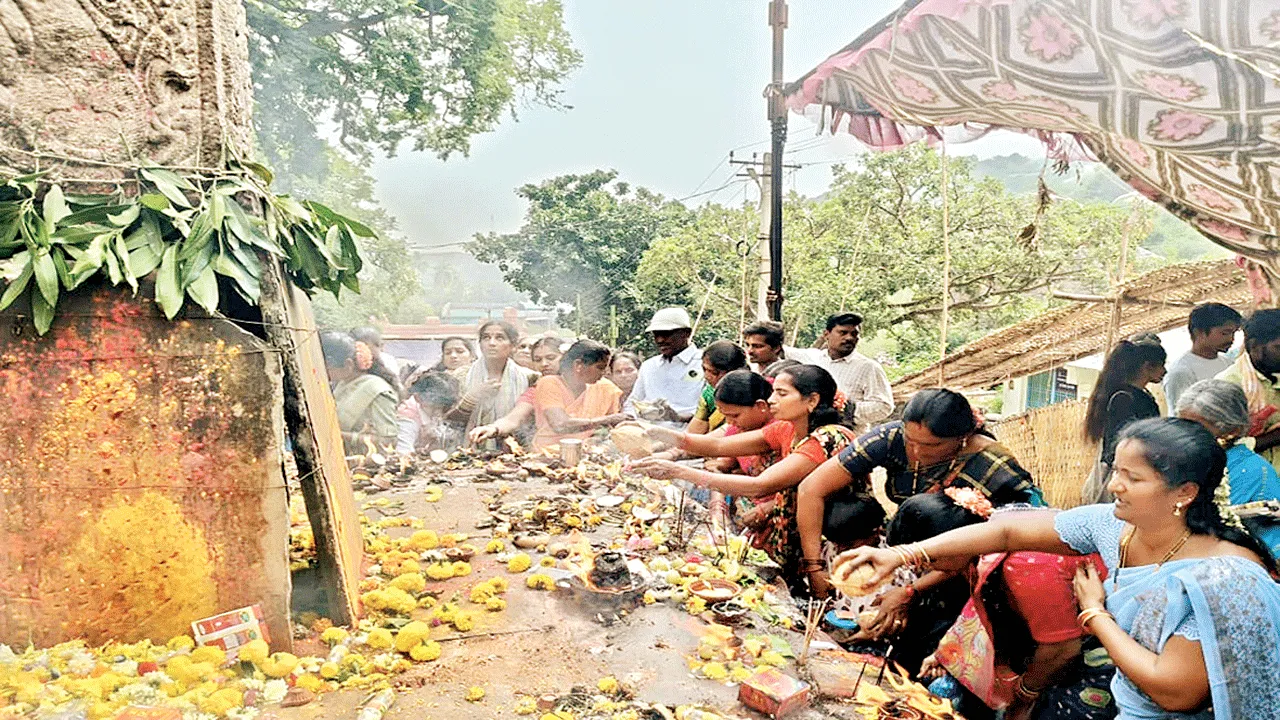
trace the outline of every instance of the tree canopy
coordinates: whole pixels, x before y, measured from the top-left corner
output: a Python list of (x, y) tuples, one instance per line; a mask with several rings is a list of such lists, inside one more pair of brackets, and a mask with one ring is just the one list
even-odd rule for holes
[(560, 82), (582, 62), (564, 26), (560, 0), (335, 0), (247, 0), (258, 137), (264, 153), (285, 179), (305, 175), (324, 178), (329, 160), (320, 126), (331, 123), (342, 148), (362, 158), (375, 149), (391, 155), (407, 140), (415, 150), (430, 150), (444, 158), (469, 151), (472, 136), (493, 130), (504, 115), (515, 110), (519, 100), (560, 106)]
[(614, 335), (610, 317), (618, 317), (617, 338), (628, 343), (637, 339), (651, 309), (638, 306), (631, 285), (642, 256), (655, 239), (678, 232), (692, 217), (684, 206), (655, 193), (620, 182), (614, 170), (599, 170), (586, 174), (560, 176), (518, 188), (517, 193), (530, 203), (522, 229), (512, 234), (480, 234), (467, 246), (477, 259), (496, 264), (509, 284), (540, 302), (574, 304), (575, 310), (564, 322), (596, 338), (609, 339)]
[[(868, 155), (857, 167), (837, 167), (830, 191), (817, 200), (792, 196), (784, 207), (784, 311), (789, 339), (806, 345), (820, 333), (827, 316), (843, 309), (863, 314), (868, 332), (895, 355), (898, 375), (935, 360), (938, 346), (943, 260), (940, 155), (925, 146), (912, 146), (901, 151)], [(1038, 197), (1014, 195), (993, 179), (977, 177), (970, 159), (952, 158), (949, 165), (951, 276), (949, 344), (952, 348), (1048, 308), (1050, 288), (1103, 291), (1118, 261), (1120, 237), (1127, 221), (1136, 244), (1151, 230), (1147, 211), (1132, 213), (1129, 205), (1051, 198), (1037, 218)], [(754, 317), (757, 263), (755, 210), (707, 205), (695, 211), (693, 220), (654, 242), (641, 261), (630, 290), (639, 308), (677, 302), (695, 312), (706, 301), (701, 338), (736, 337), (744, 320)], [(1156, 263), (1158, 259), (1135, 261), (1134, 272)]]

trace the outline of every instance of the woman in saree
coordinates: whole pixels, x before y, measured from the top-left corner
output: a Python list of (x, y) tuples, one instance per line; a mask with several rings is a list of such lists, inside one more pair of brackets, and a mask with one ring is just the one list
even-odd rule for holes
[[(473, 427), (468, 434), (468, 440), (474, 444), (478, 444), (490, 438), (510, 436), (534, 423), (535, 414), (535, 385), (530, 385), (520, 396), (515, 405), (508, 413), (489, 424)], [(531, 356), (534, 370), (544, 378), (558, 374), (562, 355), (561, 350), (562, 342), (559, 337), (548, 336), (535, 341), (531, 347)]]
[(775, 379), (768, 402), (774, 421), (762, 428), (725, 437), (689, 434), (658, 427), (647, 428), (652, 438), (670, 444), (692, 455), (712, 457), (738, 457), (776, 453), (778, 459), (756, 476), (730, 475), (687, 466), (665, 460), (648, 460), (637, 463), (636, 470), (656, 478), (682, 479), (699, 487), (738, 497), (762, 498), (772, 496), (773, 502), (753, 532), (753, 545), (765, 551), (781, 568), (795, 590), (802, 585), (799, 538), (795, 522), (795, 489), (807, 475), (842, 449), (853, 439), (853, 431), (839, 423), (841, 413), (835, 406), (837, 388), (834, 380), (826, 370), (813, 365), (798, 365), (781, 371)]
[[(1116, 708), (1107, 689), (1115, 669), (1103, 649), (1078, 626), (1077, 617), (1079, 610), (1073, 589), (1073, 577), (1082, 563), (1093, 563), (1105, 577), (1106, 571), (1098, 555), (1070, 556), (1033, 552), (987, 554), (960, 568), (968, 598), (959, 616), (921, 666), (922, 681), (948, 674), (962, 687), (952, 706), (968, 720), (986, 720), (1002, 710), (1004, 720), (1107, 720), (1115, 716)], [(971, 490), (918, 496), (914, 499), (936, 502), (935, 512), (953, 516), (945, 523), (955, 529), (984, 521), (996, 511)], [(999, 510), (1000, 515), (1028, 510), (1030, 505)]]
[[(879, 466), (887, 471), (886, 496), (897, 505), (918, 494), (942, 492), (948, 488), (975, 488), (995, 507), (1011, 503), (1044, 504), (1040, 491), (1014, 457), (995, 440), (981, 423), (964, 396), (941, 387), (918, 391), (904, 408), (903, 419), (874, 427), (813, 473), (798, 488), (797, 517), (807, 571), (819, 593), (825, 596), (830, 587), (826, 567), (822, 559), (824, 518), (834, 514), (830, 504), (859, 501), (840, 496), (850, 488), (869, 490), (870, 472)], [(846, 538), (875, 536), (877, 526), (841, 527), (839, 534)]]
[(586, 439), (596, 429), (615, 425), (627, 419), (620, 411), (621, 390), (606, 378), (611, 352), (609, 348), (593, 340), (578, 340), (560, 358), (559, 374), (546, 376), (539, 380), (535, 388), (534, 403), (537, 429), (533, 447), (540, 448), (556, 443), (565, 438)]
[(705, 434), (717, 430), (725, 424), (725, 418), (719, 411), (715, 397), (715, 391), (718, 384), (728, 373), (745, 368), (747, 360), (745, 352), (737, 344), (727, 340), (719, 340), (711, 343), (703, 350), (702, 363), (704, 382), (702, 393), (693, 417), (686, 428), (686, 432), (694, 434)]
[(364, 343), (358, 343), (345, 333), (327, 332), (321, 335), (321, 346), (335, 402), (338, 420), (346, 452), (352, 454), (367, 452), (370, 443), (379, 448), (395, 443), (397, 435), (397, 408), (399, 400), (394, 377)]
[(451, 414), (450, 419), (466, 423), (468, 429), (490, 424), (509, 413), (529, 386), (533, 372), (517, 364), (511, 357), (519, 335), (513, 326), (503, 321), (489, 320), (481, 325), (478, 332), (481, 358), (472, 364), (463, 387), (463, 396)]
[(1276, 567), (1270, 554), (1242, 525), (1219, 492), (1227, 457), (1210, 432), (1193, 420), (1157, 418), (1134, 422), (1121, 432), (1108, 489), (1116, 497), (1113, 504), (1083, 506), (1069, 511), (1024, 513), (957, 530), (917, 543), (883, 549), (861, 548), (837, 557), (837, 567), (871, 565), (876, 579), (886, 577), (899, 566), (969, 559), (989, 553), (1036, 551), (1067, 555), (1098, 552), (1109, 572), (1106, 581), (1088, 564), (1074, 578), (1080, 624), (1100, 641), (1119, 670), (1110, 685), (1122, 720), (1186, 719), (1253, 720), (1280, 718), (1280, 687), (1274, 682), (1280, 663), (1280, 590), (1269, 573)]

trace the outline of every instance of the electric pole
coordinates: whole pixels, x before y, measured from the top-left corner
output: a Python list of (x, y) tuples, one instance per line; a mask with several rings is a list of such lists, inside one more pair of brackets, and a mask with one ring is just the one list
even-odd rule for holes
[(769, 256), (770, 266), (769, 308), (771, 319), (781, 322), (782, 294), (782, 184), (782, 165), (787, 129), (787, 113), (783, 88), (783, 37), (787, 22), (787, 9), (786, 0), (772, 0), (769, 5), (769, 23), (772, 29), (772, 74), (768, 94), (768, 114), (771, 125), (771, 152), (769, 156), (770, 170)]
[[(758, 273), (756, 315), (759, 320), (772, 318), (772, 307), (769, 301), (774, 265), (772, 261), (771, 240), (773, 197), (773, 153), (764, 153), (763, 160), (758, 160), (754, 152), (751, 160), (738, 160), (730, 152), (729, 164), (746, 166), (745, 172), (737, 174), (741, 177), (748, 177), (756, 182), (760, 192), (759, 207), (759, 215), (760, 221), (757, 242), (760, 260)], [(800, 165), (782, 165), (783, 168), (797, 169)]]

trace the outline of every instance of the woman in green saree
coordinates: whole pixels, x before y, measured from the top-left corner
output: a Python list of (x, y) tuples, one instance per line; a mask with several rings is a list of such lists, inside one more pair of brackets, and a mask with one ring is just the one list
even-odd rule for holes
[(393, 381), (393, 377), (367, 345), (355, 341), (346, 333), (328, 332), (321, 335), (321, 344), (334, 398), (345, 449), (348, 454), (366, 452), (370, 443), (379, 448), (394, 444), (397, 436), (396, 410), (399, 400)]

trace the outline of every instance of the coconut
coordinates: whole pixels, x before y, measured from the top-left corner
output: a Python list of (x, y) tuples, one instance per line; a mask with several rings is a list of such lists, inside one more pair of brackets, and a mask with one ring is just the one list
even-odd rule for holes
[(620, 452), (634, 459), (646, 457), (653, 453), (653, 443), (643, 428), (632, 425), (623, 425), (614, 428), (610, 434), (612, 440)]

